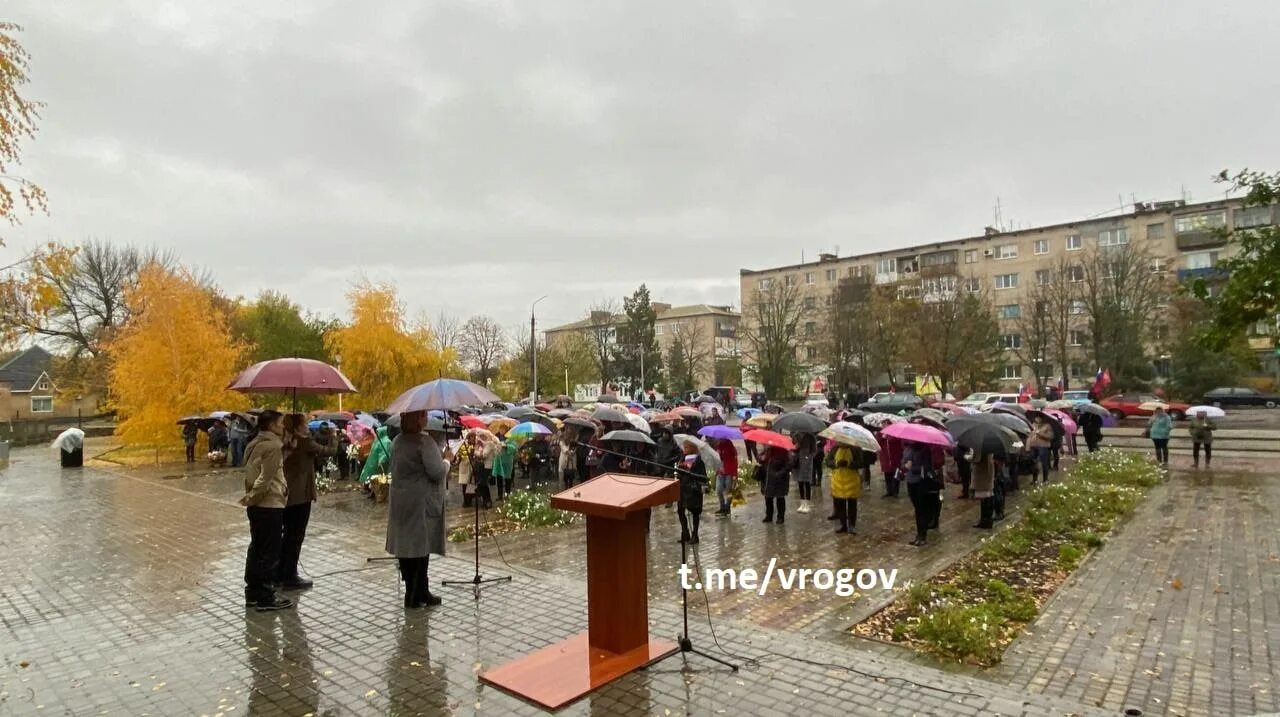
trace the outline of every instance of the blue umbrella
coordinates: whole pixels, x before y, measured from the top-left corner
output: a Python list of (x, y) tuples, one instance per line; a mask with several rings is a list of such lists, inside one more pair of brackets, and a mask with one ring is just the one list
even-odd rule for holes
[(724, 425), (709, 425), (702, 428), (697, 432), (699, 436), (706, 438), (729, 440), (739, 440), (743, 437), (741, 432), (736, 428)]
[(740, 408), (735, 412), (738, 417), (743, 420), (746, 420), (763, 412), (759, 409), (755, 408)]
[(480, 405), (501, 400), (497, 395), (483, 387), (468, 381), (453, 379), (438, 379), (411, 388), (400, 395), (386, 409), (388, 413), (394, 414), (421, 411), (455, 409), (461, 406), (472, 405)]

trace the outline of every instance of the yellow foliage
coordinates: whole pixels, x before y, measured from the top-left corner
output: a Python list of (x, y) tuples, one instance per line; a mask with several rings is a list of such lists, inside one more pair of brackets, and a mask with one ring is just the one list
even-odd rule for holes
[(409, 387), (447, 375), (455, 365), (449, 351), (443, 353), (432, 348), (431, 331), (425, 327), (410, 328), (405, 320), (405, 311), (394, 288), (388, 285), (376, 285), (365, 282), (352, 288), (347, 295), (352, 314), (350, 323), (327, 334), (326, 342), (330, 355), (341, 356), (341, 369), (361, 393), (346, 400), (369, 409), (383, 408)]
[(243, 366), (245, 347), (232, 339), (223, 312), (215, 311), (211, 295), (185, 270), (168, 270), (153, 264), (140, 271), (137, 286), (128, 292), (125, 299), (135, 316), (108, 347), (112, 361), (110, 384), (113, 404), (122, 418), (116, 431), (126, 445), (159, 445), (176, 441), (180, 432), (174, 421), (185, 415), (204, 414), (214, 410), (235, 410), (249, 406), (247, 396), (224, 389)]

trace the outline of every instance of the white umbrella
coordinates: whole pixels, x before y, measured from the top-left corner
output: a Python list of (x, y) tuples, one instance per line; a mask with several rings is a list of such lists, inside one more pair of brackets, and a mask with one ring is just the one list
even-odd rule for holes
[(640, 415), (627, 413), (627, 420), (638, 430), (646, 434), (651, 434), (651, 428), (647, 420)]
[(718, 453), (703, 440), (698, 437), (687, 434), (677, 434), (673, 436), (676, 443), (682, 446), (686, 443), (690, 443), (694, 445), (705, 465), (717, 472), (720, 470), (723, 465)]
[(1188, 408), (1186, 412), (1186, 416), (1196, 416), (1203, 411), (1207, 417), (1212, 418), (1221, 418), (1226, 416), (1225, 411), (1218, 407), (1205, 405), (1199, 405)]
[(881, 449), (872, 432), (863, 426), (849, 422), (837, 422), (820, 432), (817, 436), (864, 450), (877, 453)]

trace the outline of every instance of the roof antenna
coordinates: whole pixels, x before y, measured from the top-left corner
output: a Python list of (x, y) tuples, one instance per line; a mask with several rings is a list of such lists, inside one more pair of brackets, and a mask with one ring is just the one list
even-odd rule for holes
[(1001, 202), (998, 195), (996, 198), (996, 203), (994, 209), (994, 219), (996, 228), (1001, 231), (1004, 231)]

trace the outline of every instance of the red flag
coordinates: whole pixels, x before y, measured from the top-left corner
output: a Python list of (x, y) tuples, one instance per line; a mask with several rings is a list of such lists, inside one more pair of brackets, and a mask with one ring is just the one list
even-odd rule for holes
[(1104, 391), (1110, 384), (1111, 382), (1111, 377), (1108, 369), (1104, 369), (1102, 377), (1102, 387)]

